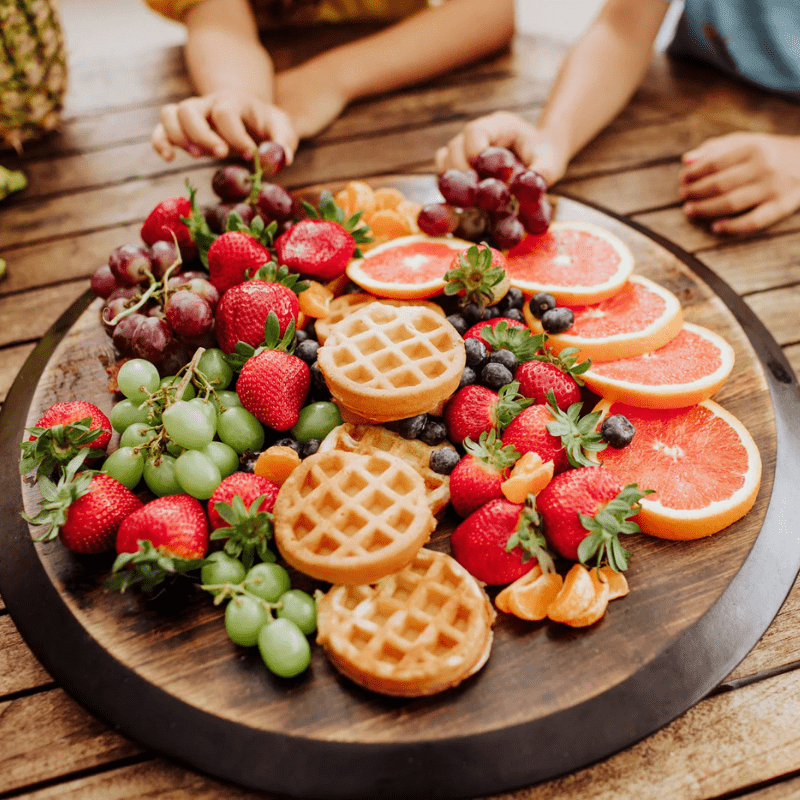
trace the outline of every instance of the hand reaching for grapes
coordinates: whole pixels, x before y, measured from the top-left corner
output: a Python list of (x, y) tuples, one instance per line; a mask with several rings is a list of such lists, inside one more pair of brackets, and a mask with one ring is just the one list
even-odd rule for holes
[(450, 168), (462, 170), (467, 169), (478, 154), (489, 146), (505, 147), (513, 151), (526, 166), (544, 176), (548, 186), (560, 179), (566, 171), (568, 161), (567, 154), (562, 152), (554, 138), (517, 115), (509, 112), (499, 111), (469, 122), (460, 133), (436, 153), (437, 168), (440, 173)]
[(174, 159), (174, 147), (180, 147), (193, 156), (211, 155), (223, 159), (233, 150), (246, 160), (252, 159), (259, 141), (270, 139), (282, 145), (286, 153), (287, 163), (291, 163), (298, 144), (298, 137), (288, 116), (283, 110), (256, 97), (223, 90), (202, 96), (189, 98), (178, 103), (165, 105), (161, 110), (161, 119), (152, 136), (153, 148), (167, 161)]
[(749, 233), (769, 226), (800, 208), (800, 137), (739, 132), (711, 139), (683, 156), (685, 166), (680, 175), (682, 197), (687, 201), (683, 207), (687, 217), (715, 219), (711, 226), (714, 233)]

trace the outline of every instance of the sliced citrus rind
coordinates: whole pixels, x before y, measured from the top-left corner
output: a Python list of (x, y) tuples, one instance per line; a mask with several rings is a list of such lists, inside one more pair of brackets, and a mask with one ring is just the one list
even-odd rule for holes
[[(556, 354), (567, 348), (577, 348), (576, 360), (581, 361), (591, 359), (593, 363), (608, 361), (639, 355), (658, 349), (673, 339), (681, 330), (683, 317), (680, 301), (673, 293), (651, 280), (639, 275), (631, 275), (627, 283), (615, 294), (596, 304), (571, 306), (575, 321), (567, 332), (559, 334), (548, 334), (548, 345)], [(540, 321), (531, 313), (529, 303), (525, 303), (523, 309), (526, 322), (535, 334), (545, 333)]]
[(444, 274), (451, 269), (453, 258), (457, 252), (463, 252), (474, 243), (455, 238), (439, 238), (422, 235), (413, 235), (393, 239), (370, 249), (362, 258), (352, 260), (346, 270), (348, 277), (361, 288), (380, 298), (403, 299), (423, 299), (441, 295), (446, 284)]
[(591, 223), (572, 221), (556, 221), (551, 224), (547, 232), (536, 236), (528, 235), (508, 253), (508, 270), (513, 285), (529, 296), (541, 291), (551, 293), (560, 305), (585, 305), (598, 303), (618, 292), (634, 271), (634, 258), (623, 241), (611, 232)]
[(656, 411), (602, 399), (594, 409), (601, 413), (600, 423), (608, 414), (622, 414), (630, 420), (636, 431), (632, 443), (621, 449), (608, 448), (600, 454), (604, 466), (612, 470), (626, 483), (637, 483), (640, 489), (653, 489), (654, 493), (643, 498), (635, 520), (645, 534), (671, 540), (693, 540), (718, 533), (743, 517), (755, 503), (761, 483), (762, 463), (757, 445), (743, 424), (731, 413), (710, 399), (686, 408)]
[(709, 398), (724, 384), (734, 367), (734, 350), (723, 337), (702, 326), (684, 322), (679, 334), (657, 350), (637, 356), (594, 364), (581, 376), (588, 388), (601, 397), (645, 408), (660, 409), (678, 408), (693, 405)]
[(534, 451), (529, 451), (521, 456), (514, 465), (508, 477), (501, 485), (501, 491), (509, 502), (523, 504), (530, 493), (536, 495), (542, 491), (552, 478), (554, 473), (554, 464), (552, 460), (543, 463), (541, 456)]

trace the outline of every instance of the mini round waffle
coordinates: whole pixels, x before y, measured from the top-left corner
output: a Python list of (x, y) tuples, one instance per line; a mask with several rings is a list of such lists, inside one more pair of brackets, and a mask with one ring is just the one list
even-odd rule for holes
[(395, 306), (376, 301), (367, 305), (344, 318), (333, 327), (325, 343), (317, 352), (318, 364), (333, 397), (339, 404), (367, 419), (381, 422), (401, 419), (427, 412), (452, 394), (458, 386), (466, 360), (464, 341), (454, 327), (444, 318), (422, 305)]
[[(381, 302), (399, 306), (409, 305), (411, 301), (380, 299), (368, 293), (359, 292), (342, 295), (333, 299), (330, 303), (327, 316), (315, 321), (314, 326), (318, 342), (324, 344), (333, 326), (350, 314), (370, 303)], [(414, 304), (426, 307), (443, 317), (445, 313), (441, 306), (435, 303), (427, 301), (415, 301)]]
[(369, 690), (395, 696), (421, 696), (434, 694), (454, 686), (479, 670), (489, 657), (495, 613), (487, 596), (476, 580), (450, 556), (423, 547), (408, 566), (372, 585), (334, 586), (325, 594), (318, 594), (318, 641), (324, 648), (333, 665), (344, 675)]
[(387, 452), (398, 457), (411, 464), (424, 482), (429, 505), (434, 516), (443, 510), (450, 500), (449, 476), (435, 472), (430, 467), (430, 457), (433, 450), (443, 447), (455, 448), (448, 444), (444, 444), (433, 447), (417, 439), (409, 440), (381, 426), (345, 423), (333, 429), (323, 441), (320, 447), (320, 451), (337, 450), (361, 453)]
[(427, 501), (423, 479), (411, 465), (394, 455), (384, 452), (365, 454), (333, 450), (309, 456), (292, 472), (279, 491), (274, 508), (274, 537), (280, 553), (288, 563), (305, 574), (330, 583), (352, 584), (371, 583), (405, 566), (428, 539), (436, 524)]

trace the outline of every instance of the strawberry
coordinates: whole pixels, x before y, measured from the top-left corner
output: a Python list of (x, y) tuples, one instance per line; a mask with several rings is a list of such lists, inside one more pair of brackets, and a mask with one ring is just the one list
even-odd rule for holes
[(212, 528), (211, 540), (225, 540), (224, 549), (228, 555), (240, 559), (248, 570), (252, 565), (256, 553), (262, 561), (271, 561), (275, 559), (267, 545), (273, 534), (272, 512), (280, 486), (263, 477), (251, 473), (237, 472), (223, 479), (208, 501), (208, 513)]
[(502, 429), (524, 408), (532, 402), (522, 397), (517, 391), (518, 385), (512, 382), (504, 387), (497, 393), (486, 387), (473, 384), (462, 387), (456, 392), (445, 407), (444, 417), (450, 441), (460, 444), (466, 437), (477, 441), (482, 432), (487, 432), (493, 428)]
[(126, 517), (118, 529), (116, 541), (117, 556), (107, 586), (123, 591), (129, 586), (138, 583), (148, 590), (152, 589), (171, 575), (187, 573), (203, 565), (209, 542), (208, 522), (202, 504), (188, 494), (162, 496), (146, 504)]
[(119, 527), (124, 520), (143, 505), (140, 499), (130, 490), (111, 476), (91, 470), (79, 471), (87, 455), (86, 451), (72, 458), (65, 468), (63, 476), (56, 485), (45, 476), (39, 477), (39, 485), (44, 499), (39, 512), (33, 519), (22, 513), (23, 518), (33, 525), (47, 525), (45, 532), (37, 541), (48, 541), (58, 537), (66, 548), (74, 552), (84, 554), (95, 554), (104, 552), (113, 548)]
[(539, 404), (545, 404), (547, 397), (548, 391), (552, 390), (559, 408), (565, 410), (572, 404), (581, 400), (580, 386), (573, 376), (554, 363), (537, 360), (531, 360), (520, 364), (514, 374), (514, 378), (519, 384), (519, 390), (522, 395), (532, 399)]
[(190, 199), (183, 197), (177, 197), (163, 200), (152, 210), (143, 223), (140, 234), (143, 241), (148, 245), (152, 245), (157, 241), (172, 241), (173, 233), (183, 254), (186, 255), (187, 248), (194, 252), (194, 243), (188, 227), (183, 220), (191, 216), (192, 210)]
[(489, 352), (493, 352), (494, 348), (486, 338), (484, 334), (484, 329), (488, 327), (493, 332), (500, 323), (506, 323), (507, 329), (518, 328), (530, 335), (530, 331), (524, 323), (507, 317), (495, 317), (495, 318), (477, 323), (469, 328), (463, 335), (463, 339), (476, 338), (483, 342)]
[(450, 268), (444, 277), (448, 282), (444, 288), (444, 295), (460, 295), (462, 304), (475, 303), (482, 309), (486, 306), (497, 302), (507, 293), (510, 283), (510, 279), (506, 272), (507, 260), (501, 252), (484, 244), (473, 245), (466, 250), (455, 255)]
[(351, 259), (361, 254), (357, 250), (357, 245), (370, 241), (366, 227), (359, 227), (360, 212), (345, 220), (343, 210), (336, 205), (330, 192), (325, 191), (320, 194), (319, 212), (307, 202), (303, 204), (309, 217), (294, 224), (275, 241), (276, 253), (280, 262), (291, 270), (326, 282), (342, 275)]
[(595, 466), (573, 469), (555, 477), (537, 496), (536, 505), (542, 519), (544, 533), (549, 543), (560, 555), (571, 560), (586, 563), (591, 559), (599, 566), (606, 560), (615, 571), (625, 571), (630, 553), (623, 548), (619, 541), (619, 534), (630, 534), (640, 530), (638, 525), (628, 519), (639, 511), (639, 500), (651, 490), (639, 491), (635, 483), (624, 486), (616, 475), (604, 467)]
[(289, 351), (293, 347), (295, 330), (294, 323), (290, 323), (284, 335), (280, 337), (278, 319), (274, 312), (269, 313), (265, 327), (265, 345), (242, 363), (249, 345), (238, 343), (234, 354), (228, 358), (229, 362), (241, 369), (236, 386), (236, 390), (242, 405), (264, 424), (278, 431), (290, 430), (299, 420), (299, 413), (308, 394), (311, 377), (308, 365)]
[(568, 468), (569, 464), (566, 450), (560, 437), (550, 433), (547, 426), (553, 422), (555, 418), (549, 406), (542, 404), (537, 404), (524, 409), (507, 427), (502, 436), (503, 444), (513, 446), (521, 455), (533, 451), (541, 457), (543, 462), (552, 460), (554, 465), (554, 473), (558, 474)]
[(21, 444), (23, 455), (20, 465), (20, 474), (26, 474), (35, 468), (38, 475), (51, 475), (57, 466), (66, 464), (82, 449), (91, 448), (88, 458), (103, 457), (111, 437), (112, 427), (107, 416), (95, 405), (87, 401), (66, 401), (55, 403), (41, 416), (34, 427), (27, 429), (29, 440)]
[(450, 474), (450, 498), (453, 508), (459, 516), (466, 517), (490, 500), (503, 497), (501, 485), (508, 475), (509, 468), (520, 456), (513, 447), (504, 446), (497, 438), (496, 431), (492, 430), (482, 433), (477, 443), (468, 438), (464, 440), (464, 446), (467, 452)]
[(232, 287), (222, 296), (216, 311), (215, 320), (218, 343), (224, 353), (232, 353), (238, 341), (242, 341), (256, 348), (264, 341), (266, 320), (270, 312), (276, 313), (280, 327), (280, 336), (284, 334), (289, 324), (296, 321), (299, 311), (297, 296), (293, 290), (282, 284), (260, 280), (249, 280)]
[(553, 571), (552, 558), (546, 550), (544, 538), (539, 531), (540, 520), (535, 510), (527, 505), (515, 504), (503, 499), (492, 499), (467, 517), (451, 534), (450, 543), (453, 557), (478, 580), (489, 585), (503, 585), (513, 582), (539, 563), (545, 572)]
[(243, 282), (271, 260), (271, 254), (267, 247), (247, 232), (237, 230), (224, 232), (210, 244), (207, 254), (209, 279), (222, 296), (230, 288)]

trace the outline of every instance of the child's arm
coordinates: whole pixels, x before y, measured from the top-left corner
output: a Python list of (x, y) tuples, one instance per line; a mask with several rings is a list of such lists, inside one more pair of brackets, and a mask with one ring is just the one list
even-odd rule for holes
[(211, 154), (225, 158), (231, 148), (250, 160), (258, 141), (267, 137), (283, 144), (290, 162), (297, 145), (297, 137), (286, 114), (273, 104), (273, 67), (270, 57), (260, 43), (255, 22), (247, 0), (205, 0), (188, 10), (185, 19), (187, 28), (186, 59), (198, 96), (163, 107), (161, 121), (153, 136), (153, 147), (168, 161), (174, 156), (174, 145), (183, 148), (193, 155)]
[(711, 228), (717, 233), (749, 233), (769, 226), (800, 208), (800, 136), (740, 132), (708, 140), (682, 157), (685, 165), (681, 175), (681, 191), (685, 199), (684, 212), (691, 218), (717, 218)]
[(461, 168), (488, 144), (512, 145), (523, 160), (553, 183), (562, 177), (571, 158), (616, 116), (627, 103), (642, 80), (651, 58), (653, 44), (669, 5), (662, 0), (608, 0), (596, 18), (565, 59), (544, 110), (535, 126), (505, 112), (476, 120), (466, 126), (465, 130), (436, 155), (439, 168)]
[(287, 111), (301, 137), (312, 136), (335, 119), (347, 103), (362, 97), (387, 91), (424, 80), (494, 51), (508, 43), (514, 31), (514, 0), (447, 0), (442, 5), (427, 9), (380, 32), (343, 46), (335, 48), (297, 67), (276, 75), (276, 103)]

